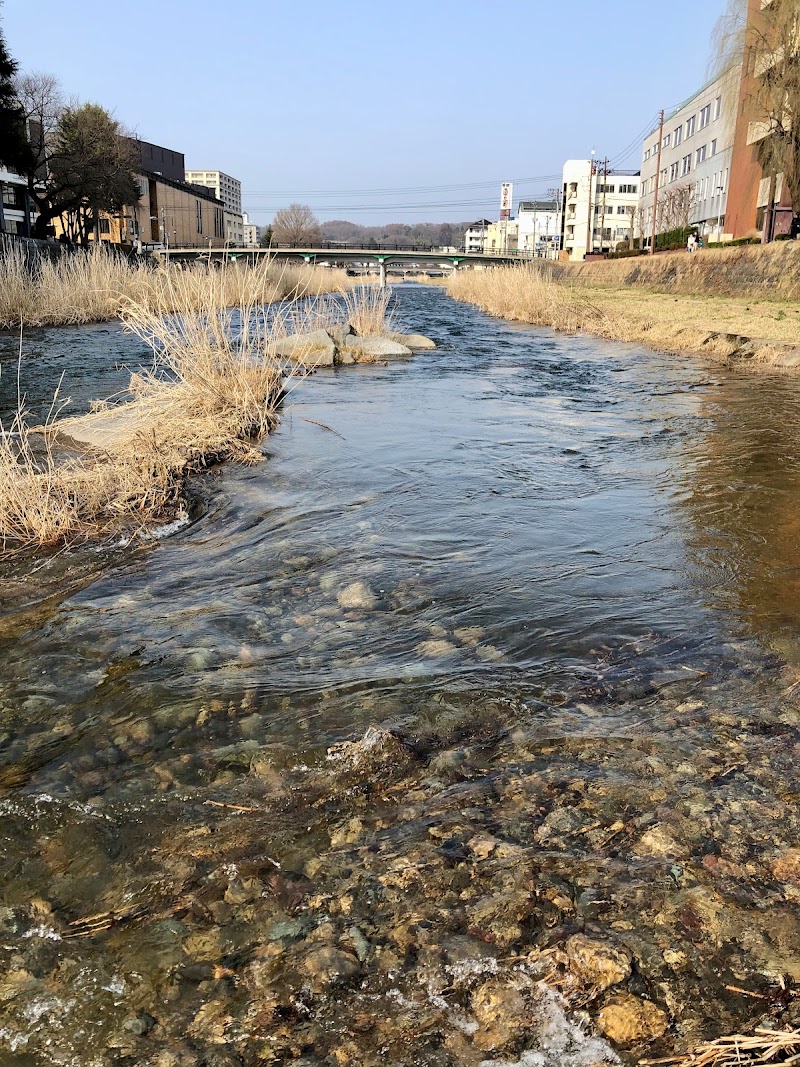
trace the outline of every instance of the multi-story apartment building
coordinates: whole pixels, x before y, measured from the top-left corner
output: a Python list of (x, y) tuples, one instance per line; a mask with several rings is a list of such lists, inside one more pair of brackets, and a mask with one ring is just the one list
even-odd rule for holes
[(552, 258), (559, 246), (558, 219), (558, 206), (556, 200), (524, 200), (519, 203), (517, 211), (518, 235), (518, 250), (530, 253), (533, 257)]
[(562, 179), (563, 184), (560, 235), (561, 252), (572, 261), (584, 260), (585, 255), (613, 251), (618, 243), (638, 237), (637, 222), (640, 188), (639, 172), (612, 170), (592, 160), (567, 160), (564, 165)]
[(492, 224), (490, 220), (485, 219), (481, 219), (470, 225), (465, 232), (464, 239), (464, 247), (466, 252), (480, 253), (484, 250), (484, 246), (487, 230)]
[(241, 181), (219, 170), (195, 170), (185, 170), (185, 179), (189, 184), (204, 186), (214, 191), (215, 196), (225, 204), (225, 241), (234, 247), (242, 247), (244, 243), (241, 188)]
[[(660, 233), (690, 226), (715, 240), (723, 237), (738, 106), (740, 73), (737, 66), (733, 66), (706, 85), (665, 118), (659, 146), (660, 125), (645, 138), (642, 158), (639, 218), (644, 244), (649, 245), (653, 232)], [(659, 196), (656, 202), (656, 182)]]
[(242, 215), (241, 182), (227, 174), (218, 170), (185, 170), (184, 181), (194, 185), (201, 185), (213, 189), (215, 196), (224, 202), (226, 210)]

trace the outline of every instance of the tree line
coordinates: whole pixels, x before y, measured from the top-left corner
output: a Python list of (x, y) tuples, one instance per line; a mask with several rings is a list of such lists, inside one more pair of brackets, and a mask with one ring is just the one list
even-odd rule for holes
[(412, 247), (416, 245), (450, 246), (461, 247), (469, 223), (421, 223), (411, 224), (393, 223), (382, 225), (361, 225), (345, 220), (332, 220), (320, 222), (308, 205), (295, 203), (277, 212), (271, 224), (266, 230), (261, 242), (265, 246), (284, 244), (311, 247), (329, 242), (367, 247), (382, 245), (396, 245), (400, 247)]

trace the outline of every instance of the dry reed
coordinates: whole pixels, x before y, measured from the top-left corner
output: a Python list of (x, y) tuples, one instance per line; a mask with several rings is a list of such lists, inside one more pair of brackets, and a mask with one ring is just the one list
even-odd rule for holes
[(265, 303), (346, 290), (349, 281), (344, 271), (278, 262), (265, 258), (253, 264), (237, 261), (220, 268), (201, 263), (189, 265), (172, 264), (150, 265), (132, 262), (99, 248), (55, 258), (28, 254), (20, 244), (0, 243), (0, 328), (81, 324), (110, 320), (118, 315), (123, 302), (140, 302), (160, 311), (178, 310), (172, 299), (177, 284), (187, 307), (204, 308), (208, 286), (212, 285), (223, 307), (238, 307), (244, 302)]
[(641, 1064), (652, 1065), (658, 1064), (678, 1067), (761, 1067), (768, 1064), (790, 1064), (800, 1061), (800, 1030), (771, 1030), (764, 1027), (757, 1027), (752, 1035), (734, 1034), (701, 1044), (691, 1052), (678, 1057), (655, 1060), (643, 1060)]
[(607, 315), (588, 299), (584, 292), (555, 280), (552, 269), (548, 265), (526, 264), (492, 268), (485, 270), (461, 270), (447, 280), (447, 292), (456, 299), (475, 304), (488, 313), (511, 320), (552, 327), (564, 331), (593, 330), (599, 332), (606, 324)]
[(343, 294), (344, 314), (353, 331), (359, 336), (389, 335), (394, 329), (394, 314), (390, 306), (392, 292), (390, 288), (384, 287), (358, 285)]
[[(177, 312), (164, 315), (148, 288), (138, 300), (128, 297), (119, 308), (126, 327), (154, 348), (154, 367), (131, 378), (132, 403), (103, 407), (83, 418), (59, 420), (55, 415), (44, 427), (32, 428), (20, 410), (8, 431), (0, 425), (0, 542), (7, 549), (81, 540), (127, 523), (144, 524), (178, 507), (188, 476), (215, 461), (228, 458), (250, 461), (259, 456), (254, 444), (274, 427), (280, 402), (306, 370), (275, 357), (276, 340), (306, 326), (296, 304), (263, 306), (263, 290), (251, 273), (226, 280), (222, 271), (208, 272), (200, 308), (193, 272), (177, 272), (158, 293)], [(316, 300), (302, 302), (309, 320), (320, 315)], [(224, 306), (234, 287), (239, 286), (240, 303), (231, 310)], [(73, 438), (85, 444), (76, 452)]]

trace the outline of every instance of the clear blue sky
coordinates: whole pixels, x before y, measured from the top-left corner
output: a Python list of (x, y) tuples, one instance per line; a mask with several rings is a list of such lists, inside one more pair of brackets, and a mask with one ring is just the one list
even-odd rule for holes
[(515, 185), (515, 198), (545, 192), (566, 158), (619, 157), (634, 142), (634, 150), (619, 165), (638, 167), (642, 134), (659, 108), (677, 104), (706, 80), (710, 30), (725, 0), (673, 0), (667, 5), (640, 0), (384, 0), (136, 0), (5, 0), (0, 16), (10, 50), (22, 68), (56, 74), (67, 95), (102, 104), (139, 137), (185, 152), (187, 168), (219, 168), (242, 180), (245, 208), (257, 222), (268, 222), (276, 209), (295, 199), (311, 204), (321, 218), (347, 218), (360, 222), (464, 220), (497, 213), (501, 179), (538, 179)]

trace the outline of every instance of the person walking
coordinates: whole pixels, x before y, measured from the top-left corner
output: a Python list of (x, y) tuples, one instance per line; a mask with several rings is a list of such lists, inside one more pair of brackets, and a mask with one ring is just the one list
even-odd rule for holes
[(690, 254), (694, 252), (696, 248), (696, 237), (694, 232), (690, 232), (687, 242), (687, 250)]

